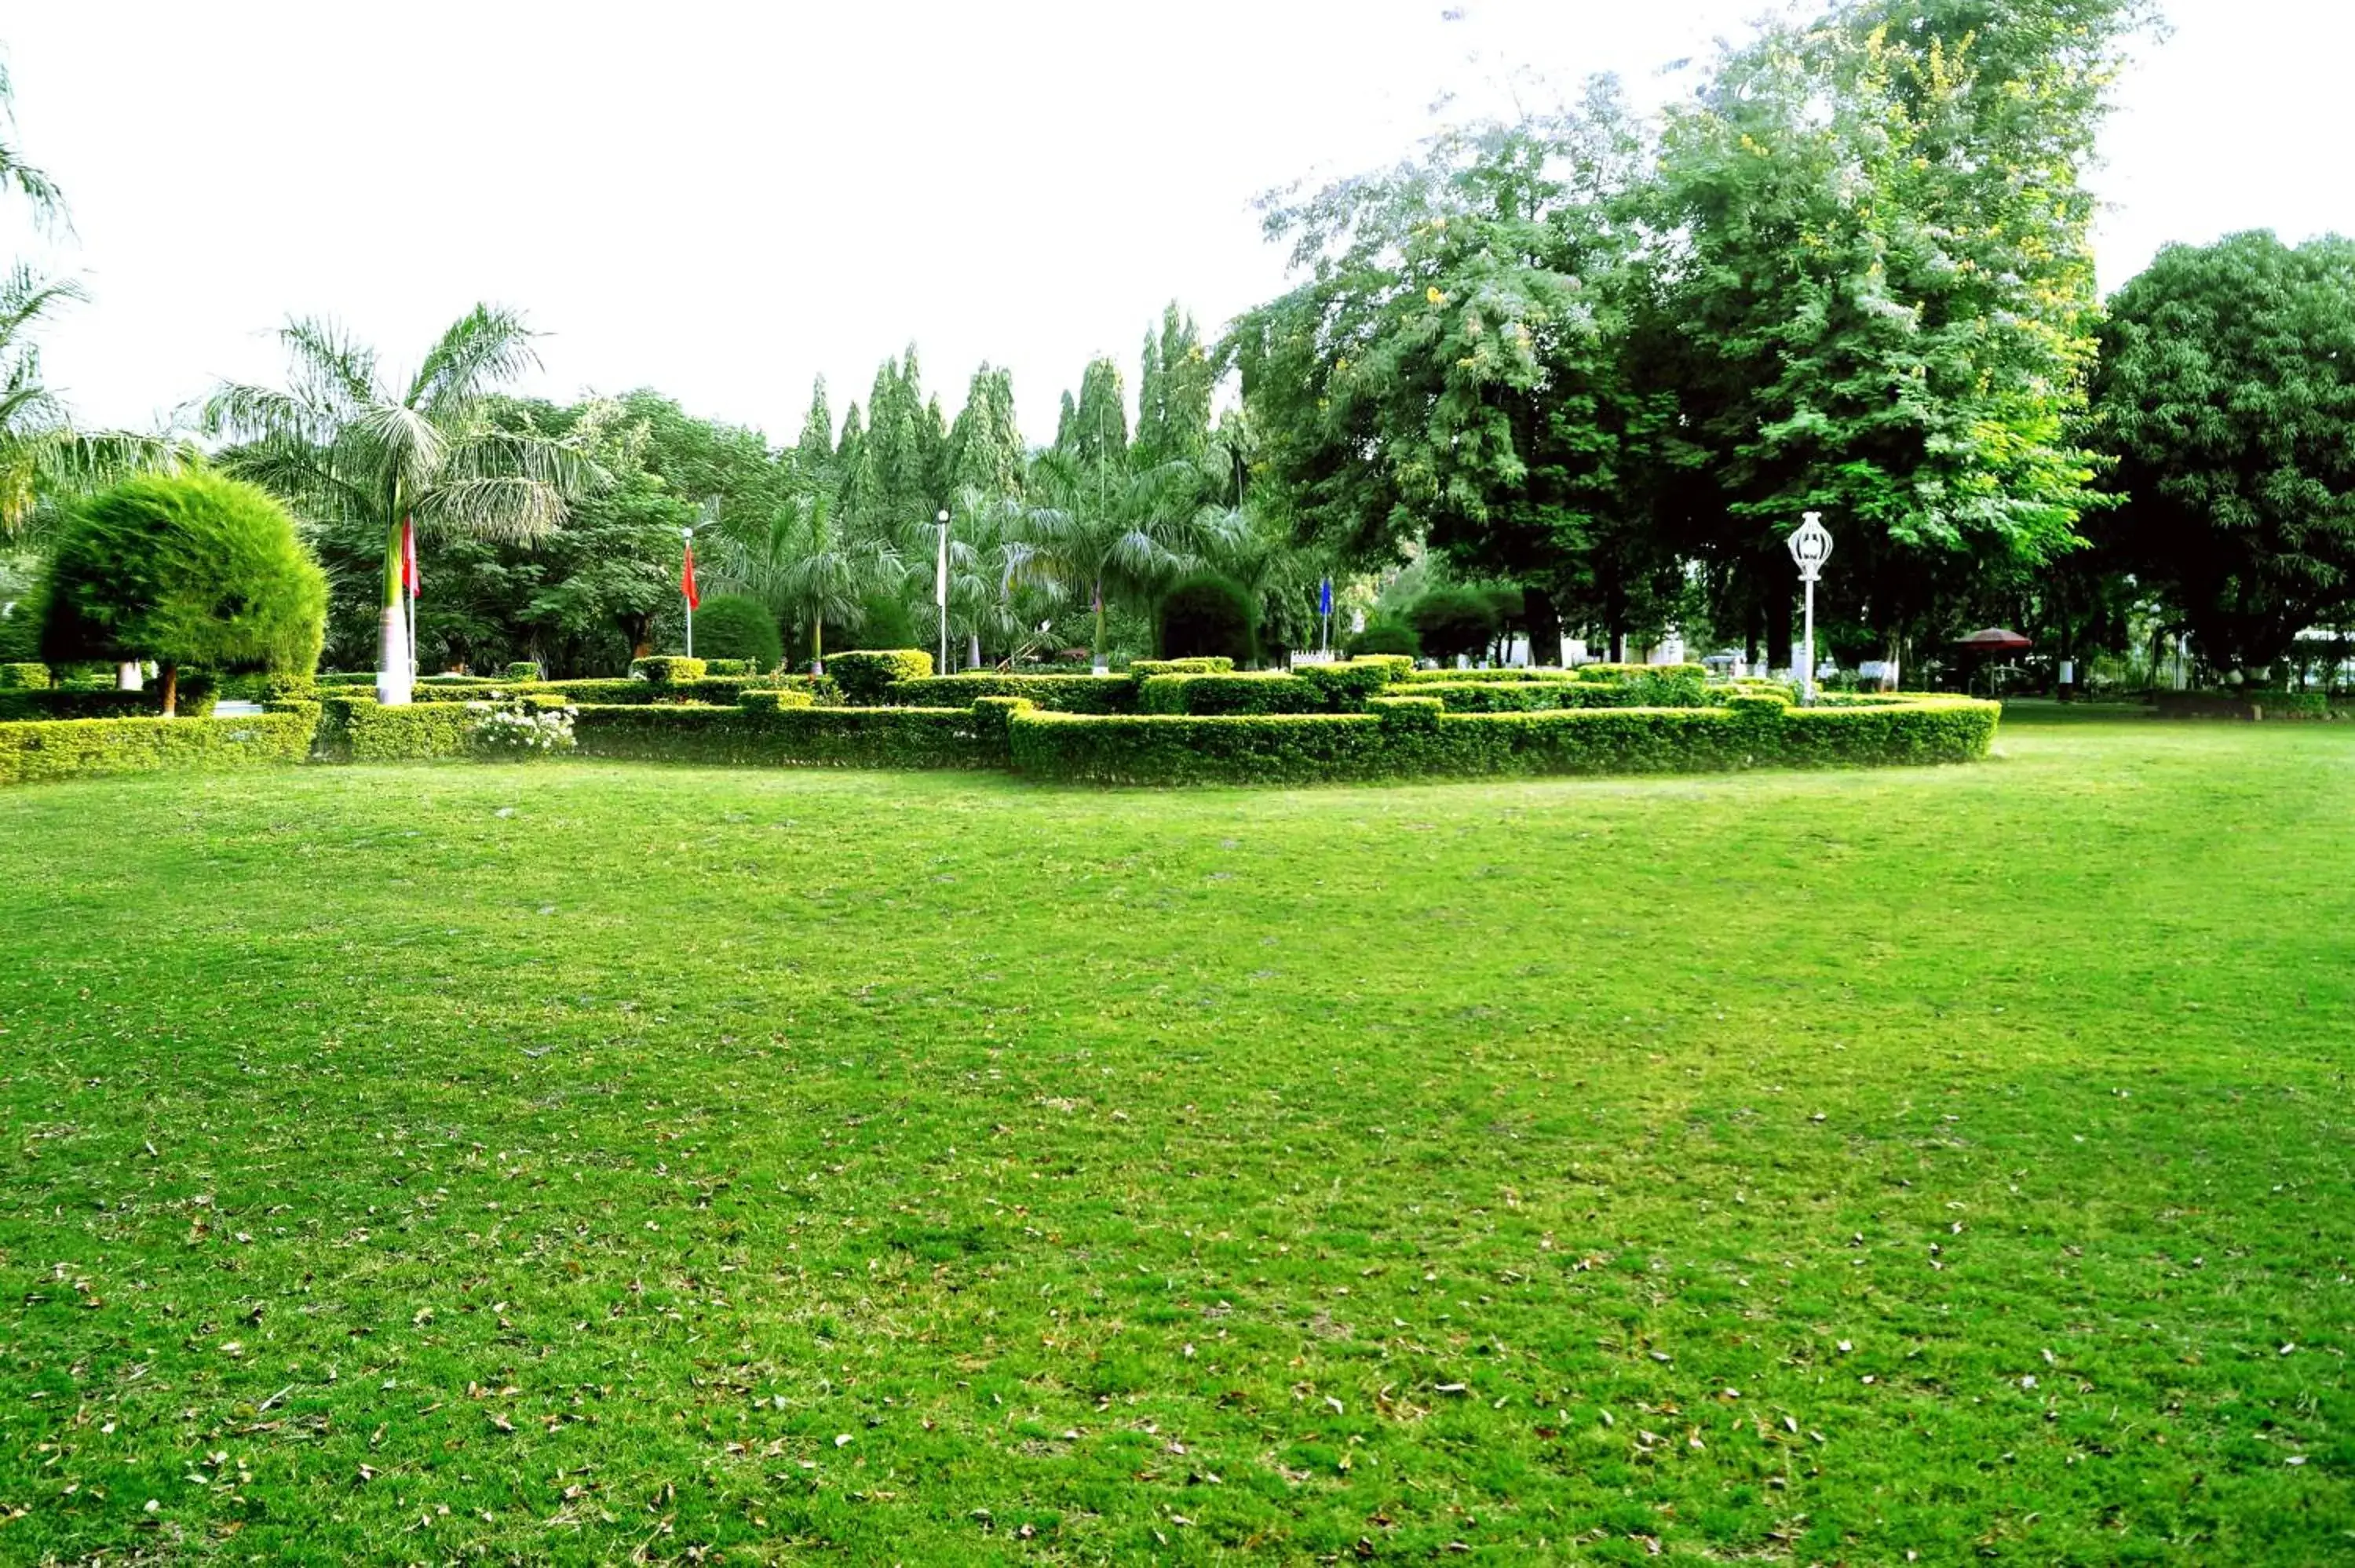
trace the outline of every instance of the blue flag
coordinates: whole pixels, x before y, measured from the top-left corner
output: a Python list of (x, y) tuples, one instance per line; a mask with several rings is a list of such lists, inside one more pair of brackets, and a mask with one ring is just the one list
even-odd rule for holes
[(1332, 586), (1328, 577), (1321, 580), (1320, 588), (1319, 610), (1320, 615), (1328, 616), (1333, 612), (1333, 601)]

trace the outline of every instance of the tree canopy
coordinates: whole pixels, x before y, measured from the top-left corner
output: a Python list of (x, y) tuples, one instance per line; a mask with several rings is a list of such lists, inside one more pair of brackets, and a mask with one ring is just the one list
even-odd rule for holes
[(2124, 504), (2102, 527), (2121, 559), (2170, 599), (2208, 660), (2225, 671), (2258, 671), (2282, 655), (2301, 629), (2344, 618), (2355, 605), (2355, 242), (2333, 235), (2292, 247), (2264, 231), (2234, 235), (2208, 247), (2170, 246), (2111, 299), (2095, 393), (2096, 430), (2119, 458), (2112, 481)]

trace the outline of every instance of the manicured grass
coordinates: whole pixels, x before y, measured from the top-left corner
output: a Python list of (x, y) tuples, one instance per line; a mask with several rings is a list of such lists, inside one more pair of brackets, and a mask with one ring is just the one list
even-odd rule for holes
[(1994, 762), (1958, 769), (1289, 792), (1082, 793), (985, 777), (454, 765), (81, 782), (0, 794), (0, 1096), (11, 1134), (0, 1217), (0, 1559), (701, 1561), (996, 1562), (1482, 1561), (2309, 1564), (2355, 1556), (2355, 727), (2178, 724), (2008, 719)]

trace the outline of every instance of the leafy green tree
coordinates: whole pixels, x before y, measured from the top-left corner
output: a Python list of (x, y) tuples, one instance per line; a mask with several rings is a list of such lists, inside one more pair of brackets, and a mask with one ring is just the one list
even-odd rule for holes
[(987, 496), (1018, 496), (1021, 492), (1027, 451), (1017, 420), (1010, 371), (985, 364), (974, 374), (964, 407), (949, 433), (949, 476), (951, 492), (971, 488)]
[(1498, 634), (1500, 624), (1496, 602), (1488, 593), (1472, 588), (1444, 588), (1433, 589), (1412, 606), (1409, 618), (1423, 652), (1444, 662), (1459, 656), (1475, 657), (1485, 652)]
[(836, 457), (834, 424), (830, 411), (825, 377), (821, 375), (815, 378), (811, 404), (805, 416), (795, 450), (796, 479), (805, 485), (822, 486), (831, 482)]
[(2203, 247), (2170, 246), (2110, 299), (2094, 403), (2096, 438), (2117, 458), (2113, 481), (2124, 505), (2100, 526), (2104, 537), (2145, 583), (2158, 588), (2178, 609), (2204, 658), (2225, 672), (2258, 672), (2282, 657), (2303, 628), (2343, 620), (2355, 606), (2355, 241), (2331, 235), (2294, 248), (2260, 230)]
[(1057, 450), (1086, 468), (1119, 466), (1127, 460), (1129, 442), (1124, 386), (1117, 364), (1107, 357), (1098, 357), (1086, 366), (1076, 401), (1068, 399), (1065, 416), (1058, 435)]
[(1807, 25), (1775, 25), (1721, 59), (1699, 99), (1668, 115), (1651, 227), (1684, 238), (1661, 255), (1643, 364), (1674, 394), (1677, 412), (1665, 508), (1682, 554), (1714, 561), (1727, 580), (1763, 607), (1774, 641), (1787, 635), (1790, 571), (1781, 540), (1805, 510), (1822, 510), (1841, 540), (1841, 567), (1827, 578), (1825, 613), (1852, 615), (1895, 639), (1924, 620), (1940, 598), (1982, 572), (2041, 563), (2074, 547), (2094, 463), (2073, 436), (2094, 351), (2093, 200), (2082, 179), (2122, 49), (2144, 17), (2144, 0), (1858, 0)]
[(163, 713), (176, 713), (178, 670), (187, 665), (224, 672), (255, 669), (306, 674), (316, 665), (327, 602), (325, 577), (297, 538), (293, 520), (279, 502), (256, 486), (203, 470), (180, 474), (136, 476), (98, 494), (80, 505), (59, 540), (48, 583), (43, 654), (50, 662), (155, 660), (161, 667)]
[(223, 456), (230, 471), (265, 486), (312, 518), (365, 524), (382, 541), (377, 691), (387, 704), (409, 701), (412, 673), (407, 626), (401, 609), (401, 525), (410, 518), (425, 539), (453, 536), (528, 541), (546, 535), (563, 519), (568, 502), (602, 477), (574, 446), (529, 431), (504, 429), (490, 417), (494, 389), (538, 364), (531, 334), (517, 313), (479, 305), (444, 332), (405, 381), (382, 376), (375, 354), (324, 322), (297, 320), (278, 334), (293, 371), (287, 389), (227, 383), (205, 405), (206, 428), (242, 442)]
[(1341, 561), (1375, 565), (1424, 542), (1474, 574), (1507, 576), (1557, 593), (1592, 583), (1593, 614), (1617, 624), (1630, 597), (1609, 588), (1646, 570), (1654, 528), (1643, 473), (1664, 412), (1629, 387), (1625, 321), (1642, 287), (1634, 268), (1643, 237), (1623, 193), (1637, 178), (1641, 141), (1614, 95), (1600, 89), (1578, 114), (1439, 135), (1412, 164), (1341, 183), (1270, 214), (1270, 233), (1290, 240), (1305, 282), (1240, 320), (1223, 350), (1241, 368), (1261, 506)]
[(1173, 302), (1166, 308), (1157, 334), (1148, 328), (1141, 359), (1139, 406), (1135, 443), (1140, 461), (1149, 465), (1172, 459), (1198, 457), (1209, 443), (1215, 371), (1194, 321)]

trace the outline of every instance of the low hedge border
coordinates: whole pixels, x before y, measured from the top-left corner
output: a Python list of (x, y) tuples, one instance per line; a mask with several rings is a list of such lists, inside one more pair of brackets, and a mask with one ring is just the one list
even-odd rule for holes
[(892, 683), (932, 677), (935, 673), (932, 655), (919, 649), (856, 650), (826, 657), (827, 673), (838, 683), (844, 702), (856, 705), (878, 705), (888, 702), (887, 694)]
[[(139, 690), (43, 687), (0, 688), (0, 723), (129, 717), (161, 717), (162, 695), (159, 683)], [(212, 678), (198, 672), (182, 675), (175, 695), (177, 715), (200, 719), (210, 715), (217, 699)]]
[(1376, 698), (1365, 715), (1265, 715), (1242, 717), (1145, 715), (1093, 718), (1019, 709), (1008, 715), (1009, 751), (1018, 773), (1071, 782), (1140, 784), (1356, 782), (1424, 778), (1724, 771), (1769, 767), (1873, 766), (1966, 761), (1986, 756), (2000, 711), (1995, 704), (1959, 698), (1924, 698), (1869, 706), (1797, 710), (1769, 695), (1738, 697), (1721, 706), (1696, 708), (1615, 707), (1514, 713), (1448, 714), (1438, 699), (1418, 696)]
[(1092, 714), (1133, 712), (1138, 697), (1138, 683), (1126, 674), (1071, 674), (970, 672), (894, 681), (884, 689), (883, 701), (890, 705), (964, 707), (982, 698), (1023, 698), (1041, 710)]
[[(356, 695), (347, 689), (322, 691), (314, 751), (323, 760), (372, 762), (444, 758), (470, 755), (479, 711), (459, 702), (424, 702), (387, 707), (376, 702), (372, 695)], [(483, 694), (475, 693), (473, 701), (483, 701)]]
[(1412, 665), (1403, 656), (1372, 656), (1336, 663), (1302, 665), (1287, 672), (1156, 673), (1140, 680), (1136, 712), (1208, 715), (1299, 713), (1343, 713), (1362, 711), (1367, 700), (1392, 687)]
[(431, 689), (421, 684), (412, 694), (418, 703), (470, 702), (508, 695), (542, 695), (559, 697), (578, 704), (605, 705), (630, 704), (687, 703), (725, 705), (734, 704), (744, 691), (769, 688), (805, 690), (822, 706), (840, 701), (840, 689), (831, 677), (798, 676), (711, 676), (666, 683), (634, 678), (580, 679), (548, 682), (498, 682), (481, 686)]
[(2293, 692), (2277, 689), (2250, 689), (2240, 691), (2158, 691), (2150, 694), (2150, 703), (2159, 717), (2177, 719), (2201, 718), (2271, 722), (2311, 722), (2329, 720), (2336, 715), (2327, 694), (2320, 692)]
[(930, 769), (1004, 768), (1007, 762), (1002, 733), (986, 736), (973, 708), (764, 706), (750, 693), (746, 704), (730, 707), (666, 705), (581, 706), (574, 720), (575, 756), (602, 759), (729, 765)]
[(207, 772), (301, 762), (311, 750), (314, 718), (307, 712), (274, 712), (230, 718), (161, 717), (72, 719), (0, 723), (0, 784), (39, 782), (80, 776), (148, 772)]

